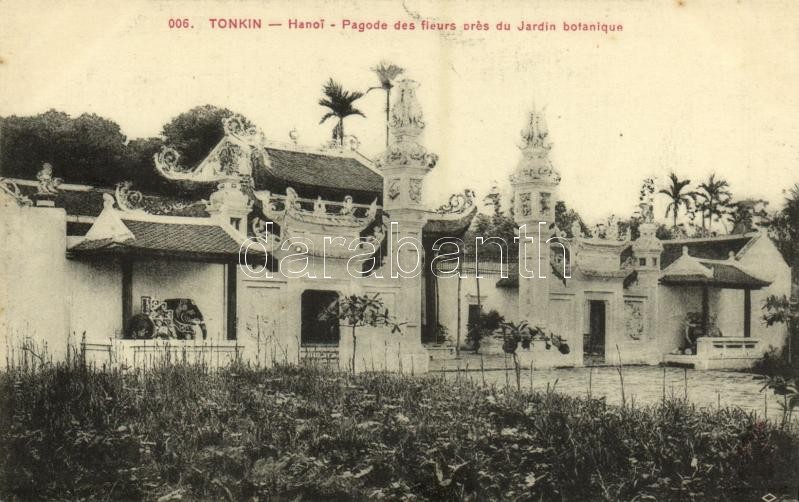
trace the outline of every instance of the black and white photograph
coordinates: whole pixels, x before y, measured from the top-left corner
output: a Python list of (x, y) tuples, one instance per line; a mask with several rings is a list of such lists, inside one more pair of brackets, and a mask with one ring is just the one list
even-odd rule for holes
[(17, 501), (799, 501), (799, 4), (791, 1), (483, 0), (75, 0), (0, 0), (0, 501)]

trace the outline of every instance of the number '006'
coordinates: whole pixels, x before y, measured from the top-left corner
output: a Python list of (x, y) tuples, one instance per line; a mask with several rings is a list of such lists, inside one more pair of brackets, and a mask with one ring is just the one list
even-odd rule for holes
[(190, 23), (188, 18), (182, 18), (180, 19), (169, 19), (168, 24), (169, 28), (190, 28)]

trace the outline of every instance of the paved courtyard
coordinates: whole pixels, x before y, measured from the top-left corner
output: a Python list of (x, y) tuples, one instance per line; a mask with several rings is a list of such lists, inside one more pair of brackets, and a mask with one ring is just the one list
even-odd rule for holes
[[(737, 406), (762, 416), (766, 413), (771, 420), (781, 419), (780, 397), (769, 391), (759, 392), (763, 382), (753, 379), (753, 374), (730, 371), (700, 371), (689, 369), (646, 366), (624, 366), (623, 371), (625, 395), (628, 403), (651, 404), (659, 401), (665, 392), (666, 397), (686, 398), (700, 407), (711, 408)], [(610, 366), (534, 370), (532, 376), (532, 387), (536, 390), (546, 390), (548, 386), (564, 394), (586, 396), (590, 390), (593, 397), (605, 397), (610, 404), (621, 404), (621, 387), (617, 368)], [(443, 372), (447, 379), (469, 379), (477, 383), (484, 381), (488, 385), (516, 385), (511, 359), (507, 358), (507, 372), (504, 356), (484, 356), (483, 361), (484, 372), (480, 370), (480, 357), (472, 354), (463, 354), (461, 360), (431, 360), (431, 371)], [(530, 369), (521, 371), (522, 388), (529, 389), (531, 385)]]

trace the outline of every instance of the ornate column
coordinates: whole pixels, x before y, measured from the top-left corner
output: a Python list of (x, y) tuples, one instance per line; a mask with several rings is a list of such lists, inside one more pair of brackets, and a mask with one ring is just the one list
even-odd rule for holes
[(377, 159), (376, 164), (383, 174), (384, 183), (383, 196), (383, 209), (390, 216), (389, 253), (389, 266), (385, 268), (391, 279), (403, 280), (402, 294), (398, 296), (396, 318), (408, 323), (403, 329), (406, 336), (421, 343), (422, 273), (424, 261), (422, 239), (422, 229), (426, 221), (426, 211), (422, 203), (423, 177), (436, 165), (437, 155), (428, 152), (418, 141), (425, 127), (421, 108), (416, 97), (417, 83), (411, 80), (402, 80), (396, 85), (390, 119), (391, 142), (386, 151)]
[(663, 249), (663, 245), (656, 236), (657, 225), (654, 223), (653, 204), (651, 197), (647, 200), (640, 203), (642, 221), (639, 226), (639, 238), (631, 244), (634, 256), (634, 268), (636, 272), (638, 286), (644, 293), (646, 297), (646, 307), (643, 313), (644, 317), (644, 337), (646, 337), (648, 362), (653, 363), (659, 362), (665, 349), (659, 346), (655, 331), (658, 321), (659, 312), (658, 283), (660, 272), (660, 260)]
[(519, 320), (526, 320), (533, 326), (548, 328), (550, 259), (550, 248), (547, 241), (553, 234), (549, 227), (554, 223), (554, 207), (558, 197), (558, 186), (560, 182), (560, 175), (554, 169), (549, 158), (550, 143), (547, 137), (548, 131), (543, 115), (534, 109), (530, 114), (528, 124), (521, 134), (523, 139), (521, 159), (510, 179), (514, 196), (514, 216), (519, 229)]

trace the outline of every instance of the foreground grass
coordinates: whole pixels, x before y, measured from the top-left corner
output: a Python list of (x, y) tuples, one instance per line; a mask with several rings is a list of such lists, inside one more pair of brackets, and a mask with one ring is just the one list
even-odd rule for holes
[(702, 411), (678, 400), (636, 409), (610, 406), (600, 400), (482, 388), (435, 379), (380, 374), (351, 376), (310, 369), (285, 367), (262, 371), (241, 367), (212, 372), (200, 367), (169, 366), (143, 373), (107, 373), (59, 365), (35, 372), (14, 370), (0, 374), (0, 500), (24, 499), (301, 500), (335, 499), (536, 500), (758, 500), (766, 493), (794, 493), (799, 479), (799, 441), (791, 432), (736, 409)]

